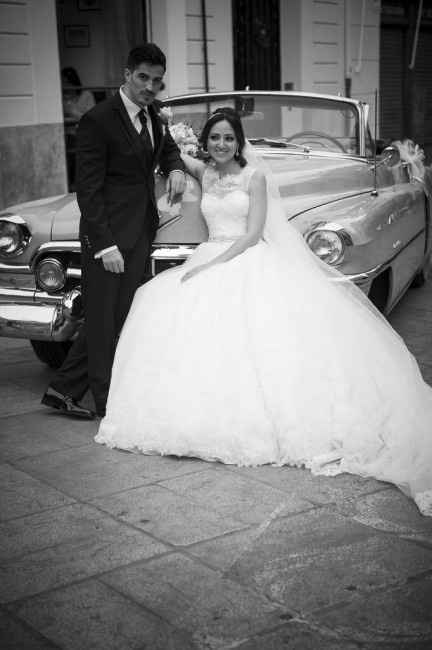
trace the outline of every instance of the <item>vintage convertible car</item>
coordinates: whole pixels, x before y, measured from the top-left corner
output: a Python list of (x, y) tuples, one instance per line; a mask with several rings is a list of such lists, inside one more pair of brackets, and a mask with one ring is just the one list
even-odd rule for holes
[[(240, 113), (247, 136), (271, 168), (278, 182), (287, 220), (302, 233), (312, 252), (341, 271), (365, 291), (383, 313), (388, 314), (410, 285), (424, 283), (432, 246), (431, 209), (423, 178), (415, 174), (417, 168), (392, 145), (378, 153), (368, 125), (368, 105), (349, 98), (294, 92), (248, 92), (244, 91), (193, 95), (172, 98), (162, 102), (170, 111), (170, 126), (176, 137), (188, 126), (198, 135), (206, 119), (219, 106), (231, 106)], [(29, 338), (38, 357), (53, 367), (61, 362), (80, 322), (80, 244), (78, 238), (79, 209), (74, 195), (68, 194), (12, 206), (0, 213), (0, 336)], [(200, 189), (195, 178), (187, 177), (187, 189), (181, 201), (171, 207), (167, 204), (164, 179), (158, 175), (156, 179), (160, 224), (151, 259), (149, 276), (183, 261), (208, 234), (199, 209)], [(189, 145), (184, 136), (181, 145)]]

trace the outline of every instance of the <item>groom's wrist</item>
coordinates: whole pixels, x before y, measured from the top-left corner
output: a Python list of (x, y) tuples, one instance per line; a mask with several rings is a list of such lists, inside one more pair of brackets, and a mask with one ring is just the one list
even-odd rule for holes
[(109, 252), (111, 252), (119, 250), (116, 244), (112, 246), (108, 247), (99, 251), (95, 253), (94, 258), (95, 259), (99, 259)]

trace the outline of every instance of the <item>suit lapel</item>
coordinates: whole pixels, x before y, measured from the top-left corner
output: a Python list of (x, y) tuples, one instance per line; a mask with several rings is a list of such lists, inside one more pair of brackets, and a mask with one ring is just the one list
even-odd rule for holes
[(120, 120), (126, 138), (127, 138), (132, 149), (143, 166), (147, 171), (152, 162), (153, 152), (149, 149), (145, 147), (138, 133), (133, 125), (124, 105), (119, 93), (117, 93), (113, 99), (113, 107)]

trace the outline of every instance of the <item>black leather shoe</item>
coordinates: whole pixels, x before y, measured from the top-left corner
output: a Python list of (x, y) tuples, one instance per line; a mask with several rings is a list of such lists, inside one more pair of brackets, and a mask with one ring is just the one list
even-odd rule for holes
[(95, 414), (90, 410), (80, 405), (71, 397), (58, 392), (49, 387), (41, 399), (41, 403), (46, 406), (53, 408), (68, 416), (89, 420), (93, 420), (95, 418)]

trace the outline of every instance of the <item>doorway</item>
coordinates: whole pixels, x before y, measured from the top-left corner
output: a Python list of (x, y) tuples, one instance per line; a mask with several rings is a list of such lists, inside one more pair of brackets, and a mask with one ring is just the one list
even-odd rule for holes
[(432, 75), (430, 62), (432, 58), (432, 0), (424, 1), (416, 49), (414, 48), (418, 3), (413, 3), (406, 0), (383, 0), (381, 8), (380, 89), (380, 133), (382, 138), (389, 141), (409, 138), (423, 148), (429, 163), (432, 158)]
[(127, 54), (132, 47), (147, 40), (147, 25), (146, 0), (112, 0), (105, 2), (98, 0), (57, 0), (56, 7), (58, 40), (63, 102), (64, 128), (69, 192), (75, 190), (76, 133), (79, 120), (84, 113), (97, 103), (106, 99), (115, 93), (123, 81), (123, 75)]
[(241, 91), (247, 87), (251, 90), (280, 90), (281, 86), (280, 59), (280, 27), (279, 0), (233, 0), (232, 8), (233, 12), (234, 75), (234, 88)]

